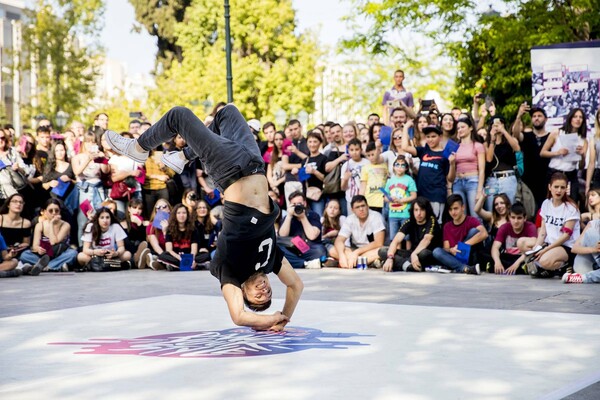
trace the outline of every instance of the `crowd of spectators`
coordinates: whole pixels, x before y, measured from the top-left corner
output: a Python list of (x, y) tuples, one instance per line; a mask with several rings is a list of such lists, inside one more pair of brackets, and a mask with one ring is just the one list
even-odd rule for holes
[[(404, 86), (404, 71), (394, 73), (394, 86), (384, 94), (381, 115), (376, 112), (364, 116), (363, 122), (323, 121), (308, 130), (295, 118), (278, 128), (273, 122), (247, 121), (265, 161), (270, 195), (282, 211), (277, 223), (278, 244), (294, 268), (381, 268), (385, 271), (465, 273), (527, 274), (537, 278), (562, 277), (565, 283), (600, 282), (600, 113), (590, 116), (581, 108), (566, 109), (565, 125), (556, 131), (546, 132), (547, 111), (522, 104), (512, 124), (500, 115), (493, 103), (476, 94), (471, 111), (455, 108), (443, 113), (433, 100), (416, 100)], [(99, 113), (90, 129), (75, 121), (63, 132), (56, 131), (48, 120), (40, 120), (35, 132), (16, 137), (10, 125), (0, 130), (0, 241), (2, 276), (36, 275), (44, 271), (137, 269), (208, 269), (220, 229), (221, 198), (199, 160), (190, 161), (179, 175), (160, 162), (163, 152), (183, 149), (187, 144), (180, 135), (153, 152), (144, 165), (112, 152), (103, 135), (109, 128), (109, 115)], [(123, 136), (138, 137), (151, 125), (147, 120), (132, 120)], [(207, 126), (223, 103), (219, 103), (205, 121)], [(595, 123), (595, 132), (588, 133), (589, 122)]]

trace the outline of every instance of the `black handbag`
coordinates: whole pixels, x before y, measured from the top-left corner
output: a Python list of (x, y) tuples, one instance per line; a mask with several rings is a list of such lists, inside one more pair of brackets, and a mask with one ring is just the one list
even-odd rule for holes
[(89, 263), (88, 262), (86, 270), (93, 272), (104, 272), (120, 270), (121, 268), (121, 261), (117, 258), (111, 259), (99, 256), (93, 256)]

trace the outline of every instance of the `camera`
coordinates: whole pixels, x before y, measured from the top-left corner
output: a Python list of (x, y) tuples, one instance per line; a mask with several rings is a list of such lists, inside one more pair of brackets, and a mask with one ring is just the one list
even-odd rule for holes
[(198, 199), (197, 195), (195, 194), (197, 193), (191, 193), (188, 197), (189, 200), (193, 201), (197, 201)]
[(129, 114), (129, 118), (139, 119), (140, 118), (143, 116), (143, 113), (138, 111), (139, 112), (130, 112)]
[(295, 206), (294, 204), (294, 213), (297, 214), (302, 214), (305, 210), (305, 209), (304, 205), (300, 204), (296, 204)]

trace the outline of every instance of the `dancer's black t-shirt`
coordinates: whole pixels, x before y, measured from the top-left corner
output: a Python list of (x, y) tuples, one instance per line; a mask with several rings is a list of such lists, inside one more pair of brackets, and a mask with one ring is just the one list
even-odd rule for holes
[(252, 275), (259, 270), (267, 274), (271, 272), (278, 274), (280, 270), (283, 254), (277, 245), (274, 224), (279, 212), (279, 207), (270, 200), (271, 210), (270, 214), (264, 214), (257, 210), (240, 204), (226, 201), (224, 205), (223, 218), (223, 228), (217, 242), (217, 250), (210, 266), (210, 271), (221, 282), (221, 287), (228, 283), (232, 284), (238, 287)]

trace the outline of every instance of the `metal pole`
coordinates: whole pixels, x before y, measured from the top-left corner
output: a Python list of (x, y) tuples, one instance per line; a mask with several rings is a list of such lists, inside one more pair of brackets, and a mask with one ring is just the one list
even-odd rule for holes
[(227, 90), (228, 104), (233, 102), (232, 74), (231, 55), (231, 47), (230, 24), (230, 12), (229, 0), (224, 0), (225, 16), (225, 38), (226, 60), (226, 70)]

